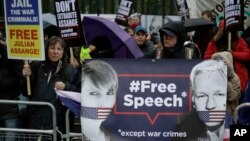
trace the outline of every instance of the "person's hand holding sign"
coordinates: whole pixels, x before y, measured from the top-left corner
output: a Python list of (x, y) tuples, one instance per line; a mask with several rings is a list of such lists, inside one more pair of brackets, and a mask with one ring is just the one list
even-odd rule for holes
[(23, 67), (22, 74), (24, 74), (22, 75), (26, 77), (31, 75), (31, 69), (29, 64), (25, 64)]

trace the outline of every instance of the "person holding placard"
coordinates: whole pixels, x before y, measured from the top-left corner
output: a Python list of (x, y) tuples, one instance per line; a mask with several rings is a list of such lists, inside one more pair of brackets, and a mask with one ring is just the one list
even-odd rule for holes
[(241, 85), (241, 91), (243, 94), (246, 88), (249, 76), (245, 63), (248, 61), (250, 61), (250, 50), (247, 45), (244, 39), (241, 37), (240, 36), (238, 31), (232, 31), (231, 34), (232, 35), (231, 46), (229, 50), (228, 37), (228, 33), (224, 28), (224, 20), (222, 20), (219, 25), (219, 29), (215, 35), (211, 40), (208, 45), (204, 55), (204, 59), (210, 59), (214, 53), (224, 51), (228, 51), (232, 54), (233, 58), (233, 63), (236, 74), (239, 76)]
[[(34, 61), (31, 65), (24, 65), (22, 73), (23, 73), (23, 76), (30, 76), (31, 84), (31, 93), (30, 100), (33, 101), (49, 102), (54, 105), (56, 109), (57, 119), (57, 125), (60, 132), (65, 132), (65, 115), (67, 108), (62, 105), (58, 98), (56, 94), (55, 89), (60, 90), (64, 90), (80, 92), (80, 77), (76, 69), (72, 68), (74, 67), (68, 63), (66, 52), (66, 45), (63, 39), (56, 36), (52, 36), (47, 42), (45, 47), (46, 59), (45, 61), (38, 62)], [(29, 120), (28, 127), (32, 129), (52, 129), (52, 113), (50, 108), (46, 107), (28, 106), (27, 111), (28, 109), (28, 116)], [(26, 91), (25, 86), (23, 94)]]
[(233, 118), (234, 116), (235, 110), (236, 108), (239, 104), (239, 100), (241, 93), (240, 84), (240, 80), (237, 74), (235, 73), (233, 65), (233, 61), (232, 54), (228, 52), (225, 51), (223, 52), (214, 53), (212, 57), (213, 60), (222, 60), (227, 66), (227, 76), (228, 80), (227, 85), (227, 111)]

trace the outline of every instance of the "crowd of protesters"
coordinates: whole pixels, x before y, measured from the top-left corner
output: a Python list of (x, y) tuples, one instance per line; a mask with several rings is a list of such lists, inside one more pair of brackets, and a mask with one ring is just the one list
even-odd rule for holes
[[(29, 64), (25, 64), (18, 60), (8, 59), (7, 54), (7, 45), (5, 41), (4, 29), (2, 29), (0, 43), (0, 88), (1, 92), (0, 99), (17, 100), (19, 99), (20, 94), (27, 96), (29, 100), (36, 101), (49, 102), (55, 106), (57, 117), (57, 126), (61, 132), (65, 132), (65, 114), (67, 109), (61, 103), (57, 97), (55, 90), (65, 90), (79, 92), (81, 91), (81, 65), (83, 59), (98, 58), (114, 58), (114, 54), (109, 39), (103, 36), (98, 36), (86, 47), (81, 47), (76, 51), (74, 60), (69, 59), (68, 54), (64, 40), (60, 38), (58, 32), (55, 32), (50, 29), (45, 29), (45, 51), (46, 57), (45, 61), (34, 61)], [(183, 22), (171, 21), (162, 26), (159, 30), (159, 35), (160, 43), (155, 44), (151, 40), (151, 35), (141, 24), (140, 17), (133, 18), (138, 21), (129, 21), (129, 25), (125, 29), (133, 38), (138, 47), (143, 53), (145, 58), (190, 59), (219, 59), (224, 60), (228, 67), (228, 96), (227, 94), (228, 113), (232, 116), (237, 106), (243, 102), (250, 102), (245, 99), (250, 96), (249, 90), (249, 68), (250, 59), (249, 34), (249, 30), (245, 30), (242, 37), (237, 31), (232, 33), (232, 48), (228, 51), (228, 41), (227, 32), (225, 32), (223, 20), (209, 32), (209, 36), (202, 35), (204, 30), (196, 31), (192, 39), (186, 31)], [(33, 129), (52, 129), (51, 112), (47, 107), (41, 107), (27, 106), (26, 122), (20, 121), (19, 114), (20, 116), (18, 105), (13, 105), (7, 104), (0, 107), (0, 127), (15, 128), (27, 127)], [(29, 75), (31, 82), (31, 95), (27, 95), (26, 78)], [(205, 19), (212, 20), (211, 12), (205, 11), (201, 14)], [(249, 119), (244, 121), (244, 123), (250, 122), (250, 116)], [(14, 133), (8, 132), (12, 138)], [(6, 140), (14, 141), (14, 139), (6, 139)], [(20, 123), (26, 123), (24, 126)], [(206, 37), (203, 41), (201, 38)]]
[[(175, 21), (170, 21), (162, 26), (158, 31), (160, 36), (161, 48), (161, 58), (172, 58), (179, 59), (177, 58), (188, 59), (218, 59), (222, 60), (227, 64), (228, 68), (228, 95), (227, 100), (228, 108), (227, 106), (228, 113), (232, 116), (234, 116), (234, 112), (237, 106), (243, 102), (249, 102), (249, 97), (245, 90), (250, 89), (246, 86), (249, 84), (249, 72), (250, 56), (249, 37), (250, 39), (249, 31), (250, 31), (248, 27), (241, 36), (240, 31), (232, 31), (232, 45), (231, 49), (228, 49), (228, 33), (225, 28), (225, 24), (223, 19), (219, 20), (219, 25), (217, 26), (211, 12), (206, 10), (201, 13), (201, 17), (209, 21), (213, 22), (215, 26), (211, 28), (203, 27), (197, 30), (192, 34), (188, 33), (185, 29), (183, 22)], [(144, 57), (157, 58), (158, 54), (157, 49), (153, 50), (150, 55), (146, 55)], [(136, 38), (137, 27), (135, 27), (133, 36)], [(250, 121), (249, 118), (248, 121), (244, 120), (244, 124)], [(145, 33), (148, 33), (144, 30), (141, 30)], [(190, 49), (192, 49), (190, 55)], [(141, 29), (143, 28), (139, 25)]]

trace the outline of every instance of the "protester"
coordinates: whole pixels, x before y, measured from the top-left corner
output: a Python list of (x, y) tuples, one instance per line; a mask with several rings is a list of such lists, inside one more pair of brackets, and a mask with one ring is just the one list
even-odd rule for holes
[[(245, 39), (246, 42), (248, 46), (249, 49), (250, 47), (250, 26), (246, 28), (243, 33), (241, 37), (244, 39)], [(250, 74), (250, 62), (249, 60), (246, 64), (246, 66), (248, 70), (248, 74)], [(249, 79), (250, 81), (250, 77), (249, 75)]]
[(68, 52), (68, 56), (70, 56), (69, 63), (75, 68), (79, 69), (80, 72), (81, 66), (80, 68), (81, 63), (80, 56), (81, 46), (76, 46), (74, 47), (67, 47), (69, 48), (67, 52)]
[(186, 39), (186, 32), (184, 27), (182, 23), (178, 22), (170, 22), (166, 24), (159, 30), (160, 34), (161, 42), (163, 46), (163, 53), (162, 57), (165, 58), (183, 58), (184, 60), (185, 56), (184, 43)]
[[(101, 124), (107, 117), (111, 112), (114, 105), (116, 99), (116, 95), (118, 88), (118, 78), (117, 74), (114, 69), (110, 65), (103, 61), (99, 60), (93, 60), (82, 64), (82, 83), (81, 106), (81, 116), (82, 130), (83, 134), (87, 140), (96, 141), (109, 141), (109, 137), (104, 134), (100, 127)], [(99, 109), (103, 109), (103, 112), (99, 112), (98, 108)]]
[(150, 33), (149, 35), (147, 31), (143, 26), (139, 25), (140, 26), (136, 26), (134, 30), (134, 36), (133, 36), (136, 43), (140, 49), (144, 54), (145, 59), (146, 58), (155, 51), (156, 48), (155, 47), (152, 41), (150, 41)]
[[(30, 76), (31, 84), (30, 82), (31, 87), (31, 91), (30, 100), (33, 101), (48, 102), (54, 105), (56, 109), (57, 120), (57, 124), (59, 131), (65, 133), (65, 114), (67, 109), (61, 103), (57, 97), (56, 92), (55, 94), (55, 89), (59, 90), (63, 90), (74, 91), (80, 92), (80, 76), (76, 74), (78, 74), (76, 69), (74, 69), (72, 65), (68, 64), (68, 60), (65, 49), (66, 45), (63, 39), (59, 37), (53, 36), (47, 41), (45, 48), (45, 53), (46, 57), (45, 61), (41, 61), (37, 62), (37, 61), (32, 62), (32, 64), (28, 65), (24, 65), (23, 72), (22, 70), (23, 76)], [(27, 110), (28, 110), (29, 125), (27, 126), (31, 129), (52, 129), (52, 113), (49, 107), (45, 106), (28, 106)], [(26, 87), (24, 87), (24, 94), (28, 93), (27, 92)]]
[(240, 80), (237, 74), (235, 73), (233, 65), (233, 61), (232, 54), (228, 52), (218, 52), (213, 54), (212, 57), (213, 60), (220, 60), (224, 61), (224, 62), (227, 66), (227, 76), (228, 80), (227, 85), (227, 111), (230, 115), (234, 117), (234, 111), (235, 113), (236, 108), (239, 104), (239, 101), (241, 94), (240, 84)]
[(215, 34), (218, 29), (216, 25), (216, 21), (214, 19), (211, 11), (207, 10), (203, 11), (202, 10), (201, 17), (204, 19), (208, 21), (210, 21), (214, 23), (214, 26), (212, 27), (202, 27), (199, 29), (195, 31), (193, 38), (193, 42), (197, 44), (201, 52), (201, 58), (204, 58), (204, 54), (206, 50), (207, 46), (209, 42)]
[(88, 46), (82, 46), (80, 50), (80, 54), (79, 58), (81, 65), (85, 59), (100, 58), (114, 58), (114, 51), (113, 51), (111, 42), (109, 38), (105, 36), (97, 36), (93, 38), (93, 39)]
[(228, 34), (224, 28), (224, 21), (223, 19), (220, 23), (218, 32), (217, 32), (213, 38), (209, 43), (204, 56), (204, 59), (210, 59), (214, 53), (224, 51), (228, 51), (232, 53), (233, 59), (234, 68), (237, 75), (239, 76), (241, 85), (241, 90), (243, 94), (245, 91), (248, 79), (248, 73), (245, 64), (248, 61), (250, 61), (250, 50), (247, 45), (244, 39), (239, 36), (239, 32), (235, 31), (231, 32), (232, 37), (231, 42), (232, 47), (231, 48), (229, 51), (228, 46)]
[(90, 54), (91, 58), (114, 58), (114, 53), (112, 49), (112, 45), (110, 39), (108, 37), (104, 36), (96, 36), (90, 43), (88, 47), (90, 50)]
[[(228, 123), (229, 121), (225, 121), (226, 113), (227, 84), (227, 71), (226, 67), (222, 61), (208, 60), (200, 63), (193, 67), (190, 76), (192, 95), (193, 111), (187, 115), (181, 116), (180, 118), (180, 122), (177, 126), (176, 131), (186, 133), (186, 137), (175, 139), (182, 141), (198, 141), (202, 140), (217, 141), (222, 141), (224, 136), (224, 127), (227, 129), (231, 123)], [(217, 115), (217, 118), (213, 116), (210, 115)], [(226, 127), (225, 126), (225, 122), (226, 122)]]
[(82, 64), (83, 63), (85, 59), (91, 59), (91, 54), (90, 56), (91, 51), (93, 51), (95, 48), (95, 46), (92, 46), (93, 48), (92, 50), (90, 45), (89, 47), (83, 46), (82, 45), (80, 52), (80, 63)]
[[(161, 43), (163, 47), (162, 54), (162, 58), (172, 58), (184, 59), (186, 58), (185, 51), (184, 43), (187, 39), (187, 35), (185, 29), (185, 28), (182, 22), (172, 21), (164, 25), (159, 31), (160, 33)], [(196, 46), (188, 46), (188, 49), (191, 49), (191, 58), (199, 58), (199, 51)], [(191, 43), (190, 43), (187, 45), (195, 45)], [(154, 53), (153, 55), (155, 55)]]
[(161, 16), (157, 15), (153, 17), (150, 24), (149, 28), (150, 32), (149, 30), (151, 36), (151, 40), (154, 44), (155, 45), (161, 44), (160, 43), (160, 36), (158, 30), (159, 32), (159, 30), (162, 26), (163, 25), (169, 22), (171, 20), (166, 16)]
[[(0, 39), (0, 94), (0, 99), (3, 100), (18, 100), (18, 98), (21, 93), (21, 73), (20, 73), (22, 66), (22, 62), (17, 60), (12, 59), (8, 59), (7, 54), (7, 45), (4, 37), (2, 36)], [(20, 128), (21, 124), (19, 117), (19, 112), (18, 105), (16, 104), (0, 104), (0, 127), (9, 128)], [(15, 141), (17, 138), (17, 133), (8, 131), (9, 132), (1, 132), (0, 140), (7, 141)]]
[(203, 10), (205, 11), (202, 11), (201, 15), (203, 19), (204, 18), (205, 20), (212, 21), (213, 20), (213, 16), (211, 11), (207, 10)]
[(57, 26), (53, 25), (51, 25), (47, 27), (44, 29), (44, 40), (46, 44), (47, 40), (53, 36), (60, 36), (60, 31), (59, 31)]
[(131, 14), (128, 18), (128, 26), (126, 27), (133, 29), (137, 26), (140, 25), (141, 25), (141, 14), (139, 13), (135, 13)]
[(134, 30), (132, 28), (128, 27), (127, 27), (123, 30), (125, 31), (131, 36), (135, 35), (134, 34)]

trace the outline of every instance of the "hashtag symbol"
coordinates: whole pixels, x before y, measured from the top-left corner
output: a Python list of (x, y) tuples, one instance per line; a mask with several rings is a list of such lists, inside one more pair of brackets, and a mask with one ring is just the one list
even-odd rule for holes
[(137, 81), (133, 80), (134, 81), (130, 82), (130, 89), (129, 87), (130, 91), (131, 92), (138, 92), (140, 89), (140, 83), (137, 79)]

